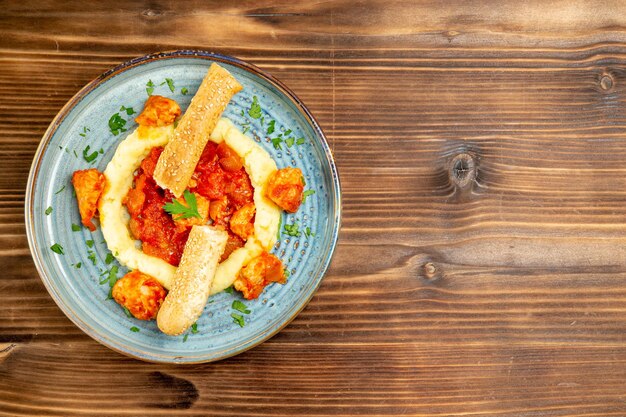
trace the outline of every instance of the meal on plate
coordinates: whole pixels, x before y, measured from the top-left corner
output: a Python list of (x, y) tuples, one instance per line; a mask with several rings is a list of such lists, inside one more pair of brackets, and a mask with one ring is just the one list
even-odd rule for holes
[(113, 284), (111, 295), (130, 315), (143, 320), (156, 319), (159, 329), (168, 335), (180, 335), (194, 324), (204, 309), (210, 295), (232, 287), (248, 299), (258, 298), (268, 284), (286, 282), (287, 277), (282, 261), (270, 252), (277, 240), (282, 209), (293, 214), (303, 201), (304, 179), (299, 168), (277, 169), (276, 163), (265, 150), (222, 115), (231, 98), (243, 88), (228, 71), (213, 63), (185, 113), (173, 99), (150, 94), (141, 113), (134, 119), (139, 126), (118, 145), (115, 154), (103, 173), (93, 168), (74, 172), (72, 178), (82, 223), (92, 231), (97, 230), (92, 218), (97, 214), (102, 232), (111, 253), (131, 271)]

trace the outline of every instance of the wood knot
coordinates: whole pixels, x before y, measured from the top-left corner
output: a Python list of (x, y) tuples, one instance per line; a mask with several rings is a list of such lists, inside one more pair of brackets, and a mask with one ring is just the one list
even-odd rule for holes
[(149, 18), (156, 18), (162, 15), (163, 13), (162, 11), (153, 9), (147, 9), (142, 12), (142, 14), (143, 16)]
[(433, 280), (438, 277), (439, 273), (439, 271), (437, 267), (432, 262), (428, 262), (423, 265), (423, 269), (424, 277), (428, 280)]
[(600, 86), (602, 90), (607, 91), (612, 89), (615, 83), (613, 77), (609, 74), (604, 73), (600, 78)]
[(450, 163), (449, 172), (449, 177), (451, 182), (460, 188), (466, 188), (474, 181), (476, 174), (476, 165), (474, 159), (470, 154), (463, 153), (454, 157)]

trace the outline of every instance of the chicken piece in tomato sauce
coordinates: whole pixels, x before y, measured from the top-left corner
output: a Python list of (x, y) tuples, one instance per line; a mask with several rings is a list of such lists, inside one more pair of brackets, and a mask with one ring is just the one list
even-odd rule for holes
[(263, 291), (265, 287), (271, 283), (276, 282), (283, 284), (287, 281), (284, 271), (284, 267), (281, 261), (273, 254), (264, 251), (260, 255), (252, 259), (240, 272), (238, 277), (234, 282), (234, 288), (242, 293), (245, 299), (256, 299)]
[(269, 198), (280, 207), (288, 212), (294, 213), (298, 210), (303, 198), (304, 184), (302, 172), (299, 168), (295, 168), (287, 167), (274, 172), (268, 181), (266, 192), (267, 197)]
[(172, 124), (181, 113), (180, 107), (176, 101), (162, 96), (155, 95), (151, 95), (147, 100), (141, 113), (134, 120), (141, 126), (163, 127)]
[(154, 277), (139, 271), (132, 271), (127, 274), (117, 281), (112, 289), (112, 298), (119, 304), (124, 307), (136, 318), (142, 320), (148, 320), (155, 319), (162, 303), (167, 295), (167, 291), (163, 287)]
[(91, 169), (79, 170), (73, 173), (71, 181), (76, 193), (81, 221), (83, 225), (93, 232), (97, 229), (92, 220), (97, 210), (98, 201), (103, 191), (106, 184), (106, 179), (103, 173), (92, 167)]

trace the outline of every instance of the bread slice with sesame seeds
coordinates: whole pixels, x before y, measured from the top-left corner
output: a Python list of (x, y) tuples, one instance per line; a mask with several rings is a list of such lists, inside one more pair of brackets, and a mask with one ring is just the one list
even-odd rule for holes
[(176, 271), (171, 289), (157, 314), (157, 325), (163, 333), (174, 336), (182, 334), (186, 330), (199, 318), (207, 302), (219, 260), (224, 251), (229, 236), (226, 231), (209, 226), (196, 226), (192, 227), (189, 237), (185, 246), (181, 261)]
[(233, 96), (244, 88), (226, 69), (214, 63), (210, 67), (197, 92), (193, 98), (187, 110), (180, 120), (175, 130), (173, 137), (165, 147), (159, 159), (154, 172), (154, 179), (161, 188), (169, 189), (176, 197), (180, 197), (186, 188), (209, 138), (216, 125), (218, 120)]

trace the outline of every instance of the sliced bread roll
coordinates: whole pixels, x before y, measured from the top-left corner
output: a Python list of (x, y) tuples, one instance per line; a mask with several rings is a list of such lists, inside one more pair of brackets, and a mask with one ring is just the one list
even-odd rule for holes
[(225, 69), (213, 63), (185, 113), (180, 120), (175, 130), (174, 136), (166, 146), (160, 156), (154, 172), (154, 179), (159, 186), (165, 189), (169, 189), (176, 197), (180, 197), (187, 186), (207, 142), (219, 119), (232, 97), (244, 87)]
[(219, 259), (223, 253), (228, 239), (228, 232), (209, 226), (193, 226), (183, 252), (182, 258), (174, 277), (171, 289), (160, 308), (157, 317), (157, 325), (162, 332), (174, 336), (182, 334), (195, 322), (201, 314), (207, 302)]

